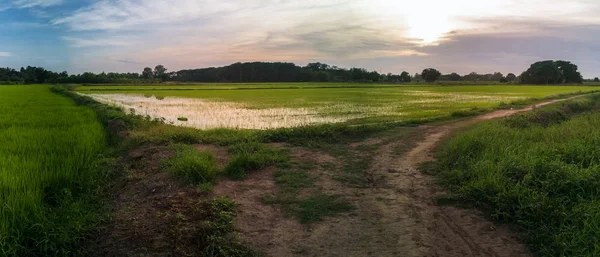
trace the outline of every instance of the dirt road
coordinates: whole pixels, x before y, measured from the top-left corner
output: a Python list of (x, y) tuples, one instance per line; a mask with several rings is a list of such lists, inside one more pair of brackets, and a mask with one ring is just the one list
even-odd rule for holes
[[(377, 145), (368, 173), (372, 177), (379, 177), (382, 182), (366, 188), (349, 187), (324, 175), (318, 185), (326, 193), (341, 195), (356, 207), (355, 211), (339, 217), (327, 218), (322, 222), (306, 227), (283, 215), (279, 209), (263, 205), (259, 199), (265, 192), (256, 187), (274, 188), (270, 171), (254, 174), (245, 182), (224, 183), (216, 188), (217, 193), (232, 195), (241, 206), (242, 211), (238, 221), (243, 237), (271, 256), (404, 256), (408, 257), (435, 256), (461, 257), (476, 256), (532, 256), (529, 251), (507, 227), (498, 226), (484, 218), (479, 212), (450, 206), (440, 206), (434, 201), (445, 193), (435, 182), (434, 177), (422, 173), (417, 169), (421, 163), (433, 160), (431, 152), (442, 139), (454, 130), (472, 125), (480, 121), (509, 116), (521, 112), (532, 110), (533, 106), (517, 110), (500, 110), (446, 125), (411, 128), (411, 140), (385, 142), (379, 138), (368, 139), (361, 143), (350, 146), (354, 148), (370, 144)], [(343, 162), (325, 153), (307, 149), (291, 148), (292, 157), (316, 163), (336, 163)], [(324, 168), (318, 168), (312, 173), (328, 175), (329, 171)], [(541, 106), (568, 99), (560, 99), (540, 103), (535, 106)], [(395, 151), (405, 147), (404, 154), (399, 157)]]

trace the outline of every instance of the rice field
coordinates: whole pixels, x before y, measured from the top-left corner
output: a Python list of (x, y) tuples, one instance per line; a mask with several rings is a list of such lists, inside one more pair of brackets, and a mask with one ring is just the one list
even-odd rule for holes
[(455, 112), (468, 111), (474, 108), (493, 108), (500, 104), (532, 98), (541, 98), (554, 95), (597, 90), (597, 87), (585, 86), (444, 86), (336, 84), (300, 83), (281, 83), (277, 84), (226, 84), (219, 87), (213, 84), (198, 85), (122, 86), (85, 86), (77, 88), (78, 92), (88, 95), (101, 102), (122, 107), (127, 111), (156, 118), (164, 118), (168, 123), (202, 129), (221, 128), (252, 129), (268, 129), (343, 122), (358, 124), (384, 122), (398, 122), (430, 120), (449, 116)]
[(90, 173), (90, 168), (99, 155), (105, 148), (105, 138), (103, 129), (94, 112), (88, 108), (76, 106), (72, 100), (52, 93), (48, 86), (0, 86), (0, 201), (3, 205), (0, 209), (0, 256), (28, 256), (32, 255), (49, 256), (59, 256), (68, 255), (69, 246), (80, 240), (80, 234), (94, 218), (94, 211), (78, 198), (85, 193), (95, 176)]

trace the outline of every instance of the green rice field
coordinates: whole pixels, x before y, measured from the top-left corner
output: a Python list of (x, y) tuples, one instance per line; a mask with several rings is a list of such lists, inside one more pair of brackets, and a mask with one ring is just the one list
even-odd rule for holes
[(93, 110), (77, 106), (71, 99), (52, 93), (49, 86), (0, 86), (0, 201), (3, 205), (0, 209), (0, 256), (62, 256), (71, 255), (69, 248), (81, 240), (82, 233), (97, 219), (96, 214), (97, 210), (90, 209), (89, 201), (82, 200), (98, 175), (91, 172), (94, 162), (105, 148), (105, 134)]
[[(385, 85), (354, 84), (281, 83), (277, 84), (226, 84), (176, 85), (122, 86), (78, 86), (77, 91), (91, 96), (102, 102), (117, 105), (144, 115), (165, 119), (173, 124), (200, 128), (204, 129), (226, 127), (230, 128), (263, 129), (330, 123), (348, 122), (353, 124), (418, 121), (438, 119), (458, 113), (497, 107), (501, 104), (521, 101), (531, 98), (543, 98), (555, 95), (598, 90), (595, 86), (510, 86), (504, 85), (474, 86)], [(184, 122), (177, 118), (188, 118)]]

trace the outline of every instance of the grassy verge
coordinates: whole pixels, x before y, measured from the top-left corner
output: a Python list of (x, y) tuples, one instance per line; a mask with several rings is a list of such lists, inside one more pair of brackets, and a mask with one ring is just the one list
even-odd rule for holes
[[(73, 98), (76, 103), (93, 109), (101, 122), (106, 128), (107, 136), (117, 152), (124, 152), (142, 144), (169, 144), (175, 155), (163, 161), (162, 165), (168, 172), (193, 184), (197, 184), (203, 188), (210, 188), (215, 179), (223, 172), (217, 168), (215, 159), (210, 153), (198, 151), (191, 146), (183, 144), (177, 144), (182, 142), (195, 143), (197, 138), (191, 140), (182, 135), (193, 131), (187, 130), (180, 135), (178, 128), (164, 124), (161, 120), (157, 120), (138, 115), (127, 115), (122, 110), (99, 103), (90, 98), (73, 93), (62, 87), (55, 87), (52, 91)], [(189, 231), (191, 225), (198, 234), (191, 235), (192, 244), (198, 247), (205, 256), (261, 256), (263, 255), (247, 245), (240, 239), (235, 229), (235, 217), (237, 206), (230, 198), (221, 197), (216, 199), (198, 202), (194, 202), (188, 213), (178, 213), (174, 219), (178, 220), (172, 229), (176, 231)], [(248, 140), (252, 137), (245, 137), (246, 134), (239, 134), (217, 131), (212, 131), (202, 137), (212, 138), (217, 142), (228, 143), (239, 142), (231, 146), (231, 152), (249, 157), (249, 163), (238, 161), (240, 174), (245, 174), (254, 168), (268, 165), (278, 160), (270, 155), (285, 158), (284, 154), (276, 153), (273, 149)], [(140, 141), (134, 136), (149, 130), (164, 131), (165, 135), (155, 134), (153, 139)], [(188, 218), (200, 219), (201, 224), (189, 224)], [(73, 254), (66, 252), (55, 252), (58, 256), (83, 254)], [(94, 224), (89, 224), (88, 230), (92, 230), (101, 220)], [(98, 171), (106, 171), (106, 166), (98, 166)], [(90, 208), (94, 213), (98, 213), (98, 207)], [(181, 234), (173, 234), (173, 238), (181, 238)], [(108, 202), (103, 202), (101, 206), (110, 206)], [(90, 204), (80, 206), (90, 207)], [(72, 215), (77, 213), (68, 213)]]
[(600, 182), (600, 130), (600, 96), (592, 95), (545, 107), (501, 120), (486, 122), (452, 138), (439, 153), (437, 167), (441, 181), (449, 189), (451, 199), (470, 203), (484, 210), (495, 220), (516, 224), (531, 248), (541, 256), (598, 256), (600, 252)]

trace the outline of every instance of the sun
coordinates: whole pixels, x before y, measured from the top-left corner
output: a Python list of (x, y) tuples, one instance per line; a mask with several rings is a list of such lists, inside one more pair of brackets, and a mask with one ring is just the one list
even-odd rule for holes
[(427, 45), (434, 44), (440, 41), (445, 35), (447, 33), (453, 30), (452, 23), (448, 16), (442, 15), (437, 16), (431, 15), (410, 15), (406, 17), (407, 35), (405, 35), (409, 38), (417, 40), (421, 44)]

